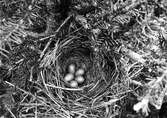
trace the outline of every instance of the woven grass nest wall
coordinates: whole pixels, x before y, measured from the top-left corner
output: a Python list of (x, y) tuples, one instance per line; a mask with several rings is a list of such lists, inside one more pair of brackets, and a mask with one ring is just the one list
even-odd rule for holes
[[(73, 116), (77, 117), (78, 116), (89, 117), (93, 117), (93, 115), (100, 117), (106, 116), (106, 117), (111, 114), (105, 110), (108, 109), (108, 105), (106, 104), (110, 104), (110, 98), (107, 98), (108, 95), (112, 96), (111, 90), (109, 87), (113, 85), (114, 82), (118, 81), (118, 73), (116, 69), (115, 64), (112, 58), (106, 58), (103, 52), (97, 52), (93, 49), (92, 40), (85, 36), (80, 37), (82, 38), (74, 38), (69, 41), (69, 39), (67, 39), (68, 43), (65, 41), (60, 42), (59, 46), (63, 46), (61, 48), (57, 47), (57, 52), (61, 52), (60, 54), (56, 54), (58, 55), (57, 60), (51, 60), (56, 62), (50, 63), (48, 64), (50, 69), (48, 70), (49, 69), (44, 70), (44, 78), (46, 78), (46, 84), (51, 86), (47, 86), (48, 92), (55, 98), (57, 98), (57, 103), (61, 105), (65, 110), (69, 110)], [(82, 66), (86, 71), (85, 75), (84, 76), (86, 80), (85, 81), (85, 82), (80, 85), (76, 88), (71, 87), (65, 82), (64, 77), (67, 73), (68, 67), (71, 63), (73, 63), (78, 67)], [(114, 96), (113, 97), (115, 100)]]
[(166, 0), (1, 0), (0, 3), (0, 118), (167, 118), (167, 60), (166, 56), (167, 42), (167, 5)]

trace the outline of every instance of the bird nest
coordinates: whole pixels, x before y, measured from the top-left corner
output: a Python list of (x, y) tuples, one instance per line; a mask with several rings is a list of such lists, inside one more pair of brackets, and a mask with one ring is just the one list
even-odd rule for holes
[[(60, 41), (59, 44), (55, 45), (54, 49), (56, 48), (56, 52), (55, 52), (53, 56), (53, 50), (49, 53), (51, 57), (52, 56), (57, 57), (56, 60), (50, 60), (50, 63), (45, 63), (45, 68), (43, 71), (43, 75), (45, 79), (45, 86), (48, 91), (48, 92), (53, 98), (57, 100), (56, 104), (58, 104), (66, 110), (70, 111), (73, 115), (81, 115), (86, 116), (88, 115), (93, 117), (93, 115), (98, 116), (105, 116), (109, 113), (106, 112), (106, 107), (108, 107), (107, 103), (112, 99), (113, 101), (113, 98), (107, 98), (107, 95), (111, 94), (111, 87), (116, 80), (117, 82), (118, 73), (118, 69), (117, 71), (116, 66), (113, 59), (111, 58), (106, 58), (104, 54), (102, 52), (98, 52), (92, 48), (92, 40), (87, 37), (83, 36), (80, 38), (76, 38), (64, 40)], [(83, 67), (85, 71), (84, 77), (85, 81), (81, 84), (76, 87), (72, 87), (66, 82), (65, 82), (64, 78), (67, 73), (69, 64), (75, 64), (76, 67)], [(49, 60), (47, 56), (43, 59), (45, 60)], [(107, 102), (104, 102), (104, 98), (105, 100)]]

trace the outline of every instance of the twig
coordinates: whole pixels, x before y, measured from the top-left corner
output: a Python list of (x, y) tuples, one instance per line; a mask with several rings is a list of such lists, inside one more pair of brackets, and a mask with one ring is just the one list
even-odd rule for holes
[(53, 38), (52, 37), (55, 37), (63, 26), (67, 23), (67, 21), (73, 16), (71, 15), (64, 20), (64, 21), (56, 31), (54, 35), (50, 35), (52, 36), (50, 37), (47, 38), (51, 38), (50, 39), (46, 45), (40, 56), (40, 59), (42, 59), (43, 55), (44, 57), (45, 52), (48, 48), (50, 44), (53, 40)]
[(65, 88), (58, 86), (56, 86), (52, 84), (53, 85), (46, 84), (46, 86), (59, 89), (71, 91), (83, 91), (83, 89), (79, 89), (78, 87), (78, 89), (70, 88)]
[(13, 118), (17, 118), (16, 117), (8, 107), (9, 106), (5, 105), (6, 109), (9, 111)]
[(38, 105), (36, 100), (35, 107), (35, 118), (38, 118), (38, 111), (37, 107)]

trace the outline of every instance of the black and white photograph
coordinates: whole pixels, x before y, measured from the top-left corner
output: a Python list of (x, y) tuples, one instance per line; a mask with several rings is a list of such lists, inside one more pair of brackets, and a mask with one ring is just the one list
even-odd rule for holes
[(167, 118), (167, 0), (0, 0), (0, 118)]

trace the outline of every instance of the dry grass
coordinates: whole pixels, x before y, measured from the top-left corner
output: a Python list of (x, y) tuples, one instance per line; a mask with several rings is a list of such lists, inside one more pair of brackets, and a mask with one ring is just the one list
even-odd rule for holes
[[(82, 0), (73, 1), (70, 5), (68, 16), (62, 16), (67, 12), (65, 6), (63, 10), (62, 7), (63, 0), (57, 2), (41, 0), (40, 1), (34, 0), (30, 2), (18, 0), (13, 0), (12, 2), (6, 1), (0, 1), (0, 7), (3, 8), (0, 12), (0, 42), (0, 81), (4, 87), (0, 89), (0, 100), (1, 108), (0, 117), (27, 118), (104, 118), (109, 118), (150, 117), (153, 111), (150, 106), (154, 107), (156, 110), (160, 109), (167, 94), (167, 74), (166, 53), (167, 23), (166, 18), (167, 5), (164, 0), (158, 1), (143, 0), (139, 1), (135, 0), (106, 0), (80, 1)], [(62, 80), (66, 72), (66, 66), (72, 62), (79, 64), (83, 64), (88, 71), (86, 75), (87, 79), (85, 84), (78, 88), (71, 88)], [(127, 107), (129, 104), (130, 108)]]

